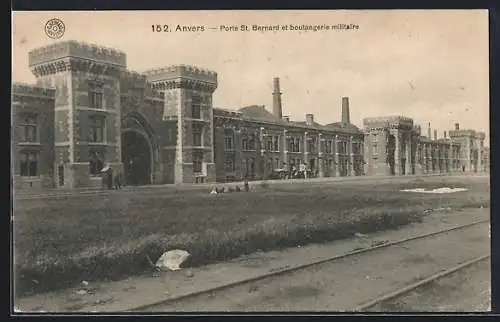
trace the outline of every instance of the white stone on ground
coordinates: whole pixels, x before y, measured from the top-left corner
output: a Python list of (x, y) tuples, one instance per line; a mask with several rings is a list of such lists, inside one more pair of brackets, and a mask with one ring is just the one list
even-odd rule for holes
[(446, 187), (442, 188), (439, 188), (431, 190), (426, 190), (422, 188), (408, 189), (400, 190), (403, 192), (407, 192), (426, 193), (430, 193), (439, 194), (448, 193), (461, 192), (468, 191), (468, 189), (464, 188), (451, 188)]
[(155, 266), (163, 270), (165, 269), (174, 271), (180, 269), (180, 265), (190, 256), (189, 252), (184, 250), (177, 249), (164, 252), (157, 261)]

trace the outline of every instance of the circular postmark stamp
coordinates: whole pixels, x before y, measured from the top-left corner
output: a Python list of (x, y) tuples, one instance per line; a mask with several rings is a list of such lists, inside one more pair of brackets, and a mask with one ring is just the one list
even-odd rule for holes
[(46, 24), (45, 25), (45, 32), (47, 36), (53, 39), (58, 39), (62, 37), (64, 35), (65, 31), (65, 25), (62, 20), (61, 20), (57, 18), (53, 18), (53, 19), (48, 20)]

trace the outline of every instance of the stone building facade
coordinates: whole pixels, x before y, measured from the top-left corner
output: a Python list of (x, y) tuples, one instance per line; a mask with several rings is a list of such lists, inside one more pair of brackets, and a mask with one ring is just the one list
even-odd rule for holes
[(341, 98), (341, 122), (324, 125), (317, 123), (312, 114), (306, 114), (304, 122), (293, 121), (283, 114), (279, 78), (274, 78), (273, 105), (271, 113), (262, 105), (247, 106), (236, 110), (213, 108), (213, 94), (218, 84), (217, 73), (192, 66), (178, 65), (138, 73), (127, 70), (125, 53), (114, 49), (72, 41), (67, 41), (36, 49), (29, 53), (29, 65), (37, 80), (37, 85), (16, 84), (12, 86), (12, 169), (14, 187), (22, 189), (49, 187), (86, 187), (102, 185), (101, 169), (108, 167), (123, 175), (127, 184), (150, 184), (218, 182), (274, 178), (278, 169), (307, 166), (315, 176), (403, 175), (455, 171), (489, 171), (489, 151), (484, 145), (484, 133), (456, 128), (440, 139), (422, 135), (412, 119), (403, 117), (365, 118), (363, 130), (350, 123), (349, 98)]

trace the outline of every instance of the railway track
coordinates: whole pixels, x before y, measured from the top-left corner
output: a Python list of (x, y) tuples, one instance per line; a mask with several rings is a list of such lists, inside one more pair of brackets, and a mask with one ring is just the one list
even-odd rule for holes
[[(297, 266), (283, 269), (265, 274), (255, 277), (244, 279), (234, 282), (203, 290), (166, 299), (153, 303), (141, 306), (128, 310), (132, 312), (145, 311), (154, 311), (159, 308), (168, 306), (169, 304), (180, 303), (200, 296), (212, 294), (240, 286), (266, 280), (273, 277), (278, 277), (282, 276), (326, 263), (333, 263), (341, 259), (357, 256), (393, 246), (400, 246), (413, 241), (420, 240), (446, 234), (452, 232), (462, 230), (482, 224), (489, 223), (489, 220), (480, 220), (475, 222), (420, 235), (415, 236), (353, 251), (343, 254)], [(459, 265), (452, 268), (407, 286), (403, 288), (372, 300), (353, 309), (355, 311), (361, 311), (374, 306), (384, 301), (390, 300), (407, 293), (423, 285), (431, 282), (435, 280), (486, 259), (491, 255), (486, 254), (467, 262)]]
[(469, 267), (477, 264), (490, 258), (490, 254), (484, 254), (484, 255), (474, 258), (466, 262), (452, 267), (433, 275), (402, 288), (374, 299), (359, 306), (351, 310), (357, 312), (366, 311), (372, 308), (382, 304), (386, 302), (392, 301), (418, 289), (444, 278), (456, 273)]

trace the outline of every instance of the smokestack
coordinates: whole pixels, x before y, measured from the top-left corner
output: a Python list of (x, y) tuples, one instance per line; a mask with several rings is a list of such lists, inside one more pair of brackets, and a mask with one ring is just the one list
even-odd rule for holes
[(445, 140), (447, 137), (447, 133), (445, 130), (443, 133)]
[(428, 126), (428, 135), (427, 135), (429, 139), (433, 138), (431, 136), (431, 125), (429, 121)]
[(273, 89), (274, 87), (273, 94), (273, 114), (280, 119), (282, 119), (283, 115), (282, 114), (282, 109), (281, 96), (282, 94), (280, 90), (280, 81), (279, 77), (275, 77), (273, 83)]
[(350, 117), (349, 102), (349, 98), (347, 97), (342, 97), (342, 113), (341, 117), (342, 119), (342, 123), (350, 123)]
[(306, 114), (306, 124), (308, 125), (312, 125), (314, 122), (314, 115), (312, 114)]
[(437, 130), (434, 130), (434, 140), (437, 140)]
[(455, 130), (459, 130), (459, 123), (455, 123)]

